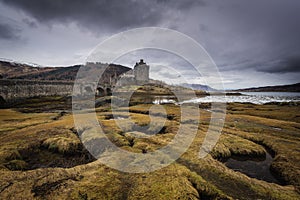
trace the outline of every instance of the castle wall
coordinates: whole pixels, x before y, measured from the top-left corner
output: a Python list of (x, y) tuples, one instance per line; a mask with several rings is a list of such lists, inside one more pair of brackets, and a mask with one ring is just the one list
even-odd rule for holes
[(120, 76), (118, 80), (117, 81), (117, 86), (121, 86), (134, 85), (136, 84), (135, 76), (134, 75), (134, 71), (132, 70), (129, 71)]
[(136, 85), (136, 81), (134, 77), (123, 77), (119, 79), (117, 83), (117, 86), (123, 86), (132, 85)]

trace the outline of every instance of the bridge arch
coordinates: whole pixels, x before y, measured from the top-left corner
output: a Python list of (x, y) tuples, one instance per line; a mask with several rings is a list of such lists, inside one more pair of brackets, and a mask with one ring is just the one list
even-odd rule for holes
[(96, 96), (105, 96), (106, 94), (106, 89), (102, 87), (99, 87), (98, 85), (96, 92)]
[(106, 95), (111, 95), (112, 93), (112, 92), (111, 88), (107, 87), (109, 88), (106, 88)]

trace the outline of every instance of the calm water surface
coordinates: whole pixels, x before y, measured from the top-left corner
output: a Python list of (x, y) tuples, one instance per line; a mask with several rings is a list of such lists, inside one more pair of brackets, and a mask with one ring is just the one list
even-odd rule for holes
[(233, 157), (228, 159), (224, 164), (229, 168), (235, 170), (233, 171), (238, 171), (252, 178), (254, 178), (268, 182), (275, 183), (282, 185), (284, 185), (284, 182), (278, 179), (272, 174), (270, 170), (270, 166), (273, 160), (272, 156), (267, 152), (266, 154), (266, 158), (262, 160), (261, 160), (242, 159), (238, 157)]

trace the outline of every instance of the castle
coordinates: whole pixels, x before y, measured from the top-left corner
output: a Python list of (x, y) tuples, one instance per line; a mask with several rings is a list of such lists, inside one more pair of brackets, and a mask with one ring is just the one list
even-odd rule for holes
[(140, 62), (137, 62), (132, 70), (130, 70), (123, 74), (119, 77), (116, 83), (117, 86), (136, 85), (138, 85), (145, 84), (149, 82), (149, 70), (150, 68), (141, 58)]
[[(114, 87), (118, 87), (134, 85), (143, 85), (149, 83), (149, 72), (150, 66), (145, 63), (143, 59), (140, 59), (140, 61), (136, 63), (133, 69), (127, 68), (127, 70), (122, 72), (116, 72), (116, 69), (110, 68), (112, 67), (110, 64), (109, 69), (105, 71), (102, 75), (101, 79), (98, 84), (96, 94), (98, 96), (102, 96), (109, 95), (111, 94)], [(88, 67), (89, 66), (97, 67), (97, 69), (101, 69), (101, 66), (105, 66), (105, 64), (97, 63), (88, 63)]]

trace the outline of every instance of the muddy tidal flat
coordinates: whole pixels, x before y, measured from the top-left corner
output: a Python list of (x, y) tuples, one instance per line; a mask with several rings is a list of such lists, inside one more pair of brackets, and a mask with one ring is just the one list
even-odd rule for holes
[[(199, 149), (207, 133), (212, 112), (209, 103), (200, 104), (200, 122), (196, 136), (189, 148), (181, 157), (171, 164), (154, 172), (133, 174), (121, 172), (110, 168), (96, 160), (85, 147), (79, 137), (84, 131), (79, 133), (75, 128), (71, 109), (68, 98), (50, 97), (33, 99), (15, 104), (10, 108), (0, 109), (0, 199), (279, 199), (300, 199), (300, 103), (271, 103), (267, 104), (235, 103), (228, 103), (225, 122), (221, 136), (212, 151), (204, 158), (198, 158)], [(150, 123), (149, 111), (153, 104), (135, 104), (128, 107), (133, 126), (124, 131), (117, 126), (118, 123), (126, 123), (127, 119), (122, 108), (113, 113), (119, 117), (114, 118), (107, 99), (96, 108), (97, 117), (103, 128), (107, 137), (117, 146), (127, 151), (138, 153), (150, 153), (168, 144), (177, 133), (180, 123), (180, 106), (173, 104), (162, 104), (166, 112), (167, 118), (161, 131), (153, 136), (141, 138), (131, 134), (134, 124), (145, 126)], [(163, 116), (157, 113), (155, 120), (161, 121)], [(192, 118), (184, 123), (194, 123)], [(155, 113), (155, 109), (150, 111)]]

